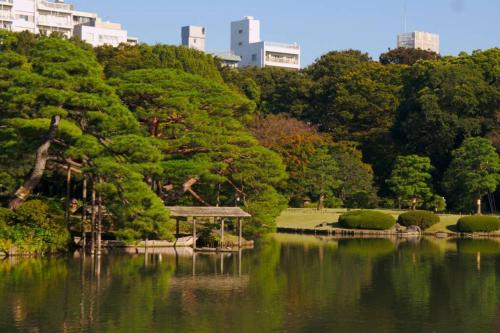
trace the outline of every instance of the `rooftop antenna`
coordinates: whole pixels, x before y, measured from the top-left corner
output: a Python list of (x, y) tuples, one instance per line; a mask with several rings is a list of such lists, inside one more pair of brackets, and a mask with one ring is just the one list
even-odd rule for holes
[(407, 31), (407, 1), (405, 0), (403, 0), (403, 32), (406, 33)]

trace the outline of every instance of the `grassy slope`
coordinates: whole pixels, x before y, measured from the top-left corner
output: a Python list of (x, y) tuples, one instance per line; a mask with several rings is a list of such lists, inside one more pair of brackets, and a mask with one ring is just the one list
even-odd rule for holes
[[(344, 209), (326, 209), (322, 211), (318, 211), (314, 209), (286, 209), (278, 219), (277, 222), (278, 227), (290, 228), (313, 229), (323, 223), (336, 224), (340, 215), (347, 211)], [(442, 221), (426, 231), (454, 231), (454, 226), (460, 217), (459, 215), (440, 215)], [(390, 214), (397, 218), (403, 211), (388, 210), (376, 210)]]

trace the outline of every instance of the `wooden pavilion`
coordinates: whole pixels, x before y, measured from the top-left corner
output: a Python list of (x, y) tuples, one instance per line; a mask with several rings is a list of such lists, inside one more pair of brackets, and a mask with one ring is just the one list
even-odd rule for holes
[(198, 218), (213, 218), (217, 221), (220, 220), (221, 226), (221, 243), (224, 243), (224, 224), (226, 218), (236, 218), (238, 226), (238, 248), (242, 248), (242, 232), (243, 226), (241, 221), (245, 218), (249, 218), (252, 216), (238, 207), (182, 207), (178, 206), (176, 207), (167, 207), (170, 211), (172, 217), (176, 219), (176, 236), (179, 237), (179, 218), (192, 218), (193, 250), (197, 248), (196, 244), (197, 240), (196, 229)]

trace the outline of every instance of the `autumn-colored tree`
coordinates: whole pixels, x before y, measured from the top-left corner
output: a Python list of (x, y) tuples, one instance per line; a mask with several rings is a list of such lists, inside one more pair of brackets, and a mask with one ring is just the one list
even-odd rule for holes
[(295, 206), (300, 206), (303, 202), (308, 192), (305, 180), (305, 173), (312, 157), (317, 149), (325, 144), (328, 140), (316, 131), (316, 129), (302, 121), (290, 117), (286, 115), (268, 115), (270, 116), (259, 118), (250, 124), (250, 130), (262, 145), (280, 154), (286, 166), (289, 177), (284, 183), (280, 185), (281, 190), (286, 194), (291, 204)]

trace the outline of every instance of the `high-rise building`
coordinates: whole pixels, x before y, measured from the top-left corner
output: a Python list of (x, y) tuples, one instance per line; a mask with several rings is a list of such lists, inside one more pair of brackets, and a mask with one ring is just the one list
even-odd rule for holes
[(246, 16), (243, 20), (237, 21), (231, 23), (231, 53), (241, 57), (240, 67), (254, 66), (259, 67), (279, 67), (293, 69), (300, 69), (300, 61), (301, 51), (300, 47), (296, 44), (277, 43), (273, 42), (261, 41), (260, 36), (260, 21), (250, 16)]
[(397, 43), (397, 47), (410, 48), (432, 51), (436, 53), (440, 53), (440, 38), (438, 34), (431, 33), (425, 32), (420, 32), (416, 32), (402, 33), (398, 34)]
[(32, 33), (50, 34), (54, 32), (60, 33), (68, 38), (74, 36), (78, 37), (94, 46), (109, 44), (109, 45), (116, 46), (122, 43), (138, 41), (136, 39), (128, 37), (128, 33), (120, 27), (121, 25), (109, 22), (103, 22), (96, 13), (88, 13), (75, 11), (73, 5), (65, 3), (64, 0), (56, 0), (52, 1), (44, 0), (0, 0), (0, 28), (16, 32), (24, 31), (28, 31)]
[(196, 49), (200, 51), (205, 52), (206, 46), (206, 30), (204, 27), (196, 26), (186, 26), (182, 28), (182, 45), (186, 46), (190, 48)]

